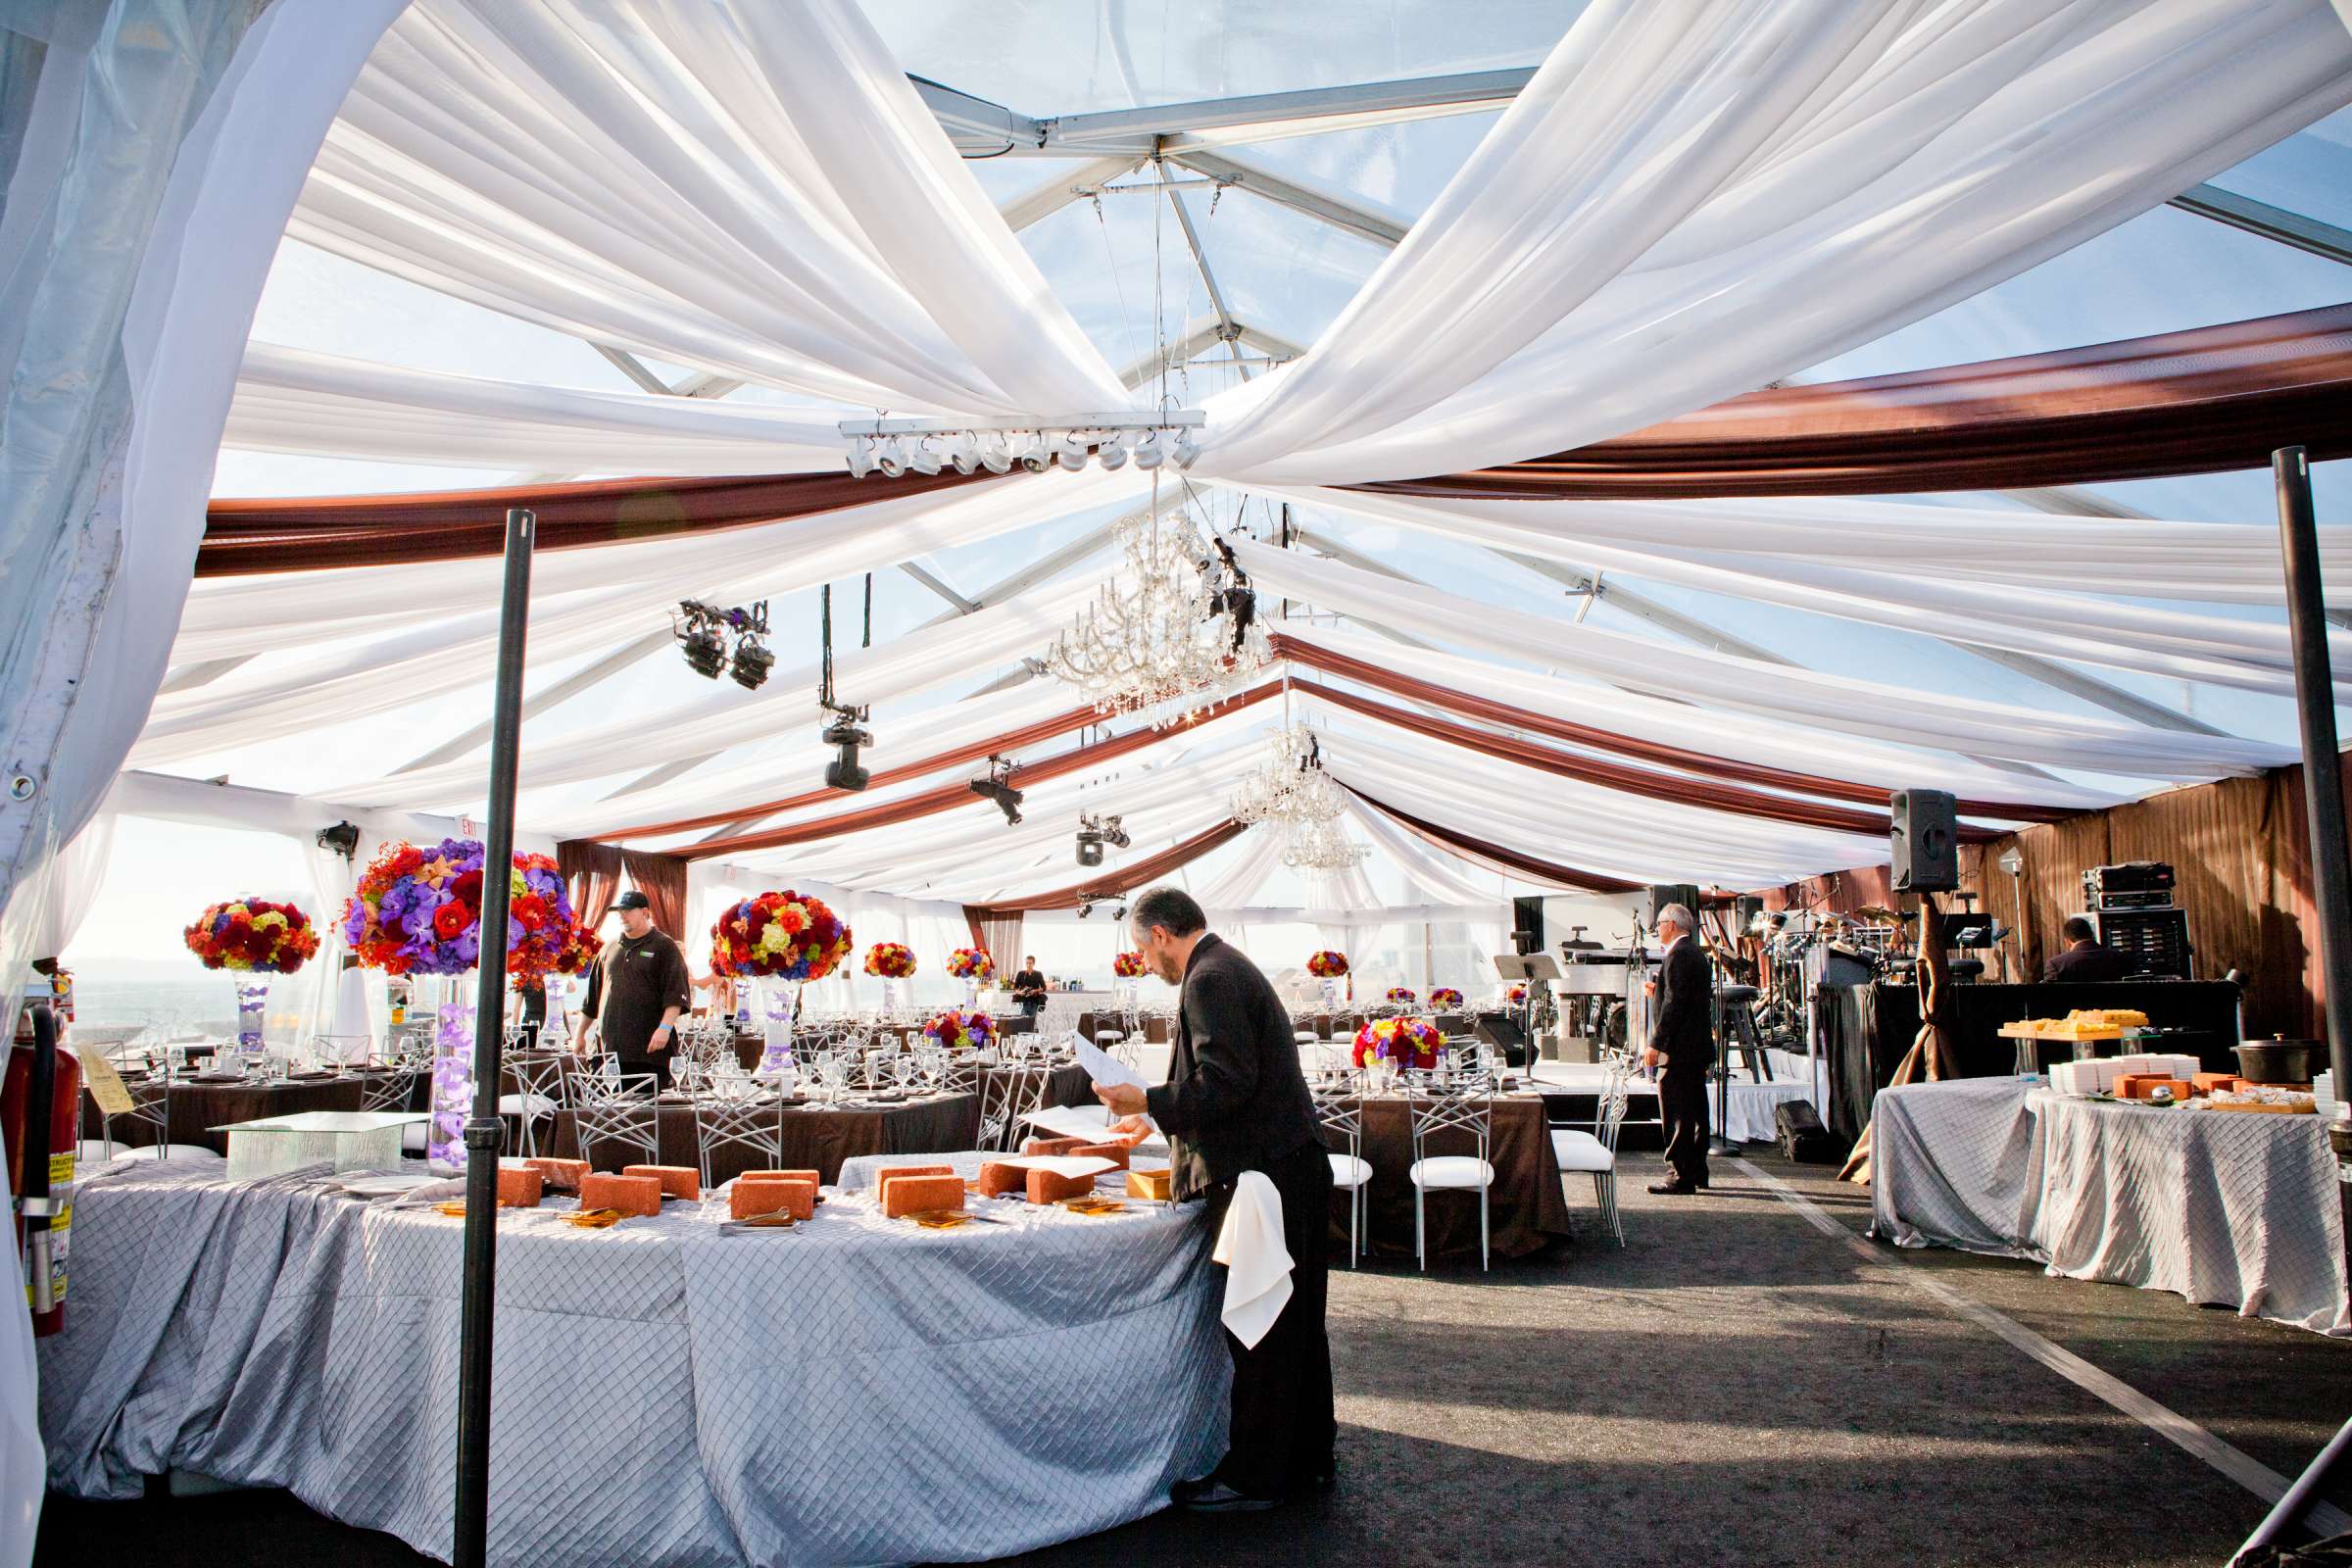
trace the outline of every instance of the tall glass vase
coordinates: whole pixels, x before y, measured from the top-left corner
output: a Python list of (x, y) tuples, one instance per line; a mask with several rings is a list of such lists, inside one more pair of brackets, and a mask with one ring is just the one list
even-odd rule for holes
[(981, 983), (979, 976), (965, 976), (963, 980), (964, 995), (963, 1004), (965, 1010), (970, 1010), (976, 1006)]
[(474, 1019), (464, 985), (452, 983), (438, 1010), (431, 1071), (426, 1157), (429, 1171), (440, 1176), (464, 1175), (467, 1159), (463, 1134), (474, 1098)]
[(792, 1041), (798, 999), (797, 988), (786, 982), (764, 979), (758, 982), (764, 1027), (764, 1045), (760, 1070), (763, 1074), (787, 1072), (793, 1068)]
[(1336, 1010), (1340, 1002), (1341, 982), (1336, 978), (1325, 978), (1320, 981), (1320, 985), (1323, 1007), (1327, 1012)]
[(248, 1061), (258, 1060), (265, 1049), (266, 1009), (271, 976), (267, 973), (247, 971), (233, 974), (237, 1010), (237, 1048), (240, 1057)]
[(894, 978), (884, 978), (882, 982), (881, 1013), (886, 1018), (897, 1018), (902, 1012), (905, 1006), (903, 998), (904, 982)]

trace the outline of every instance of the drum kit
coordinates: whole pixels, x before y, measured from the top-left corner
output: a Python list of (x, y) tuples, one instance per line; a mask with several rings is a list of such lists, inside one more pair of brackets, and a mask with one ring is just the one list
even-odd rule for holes
[(1760, 994), (1755, 1012), (1756, 1027), (1767, 1045), (1805, 1051), (1807, 1004), (1817, 987), (1858, 985), (1881, 977), (1908, 975), (1915, 963), (1905, 926), (1915, 915), (1879, 906), (1865, 906), (1848, 912), (1809, 909), (1761, 911), (1753, 917), (1745, 934), (1757, 945)]

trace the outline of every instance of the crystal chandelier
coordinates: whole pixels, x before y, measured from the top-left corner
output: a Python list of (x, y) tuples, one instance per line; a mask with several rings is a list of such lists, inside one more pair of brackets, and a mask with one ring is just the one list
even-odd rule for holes
[(1152, 507), (1142, 517), (1123, 520), (1116, 534), (1126, 561), (1123, 567), (1047, 651), (1042, 669), (1084, 692), (1101, 714), (1149, 713), (1155, 729), (1194, 716), (1238, 688), (1271, 662), (1271, 645), (1253, 617), (1254, 603), (1245, 580), (1209, 549), (1188, 511), (1164, 525), (1160, 519), (1156, 473)]
[(1337, 818), (1324, 820), (1294, 822), (1290, 830), (1290, 839), (1283, 856), (1284, 864), (1295, 869), (1313, 870), (1347, 870), (1354, 867), (1369, 856), (1369, 846), (1350, 839)]
[(1246, 824), (1328, 822), (1340, 815), (1346, 805), (1341, 788), (1320, 765), (1319, 744), (1311, 730), (1303, 724), (1287, 725), (1269, 737), (1270, 758), (1262, 767), (1245, 777), (1229, 803), (1233, 818)]

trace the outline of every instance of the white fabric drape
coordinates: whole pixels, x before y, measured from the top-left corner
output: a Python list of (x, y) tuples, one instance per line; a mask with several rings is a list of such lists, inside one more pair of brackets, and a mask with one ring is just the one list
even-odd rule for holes
[(2166, 731), (2099, 718), (2056, 715), (2012, 705), (1931, 693), (1696, 649), (1676, 650), (1666, 659), (1654, 643), (1396, 581), (1334, 563), (1237, 540), (1233, 548), (1261, 592), (1280, 593), (1368, 621), (1432, 628), (1446, 641), (1511, 659), (1536, 659), (1648, 694), (1791, 717), (1818, 727), (2024, 761), (2177, 778), (2209, 778), (2291, 761), (2287, 749), (2242, 739)]
[[(1956, 581), (1906, 570), (1862, 568), (1827, 561), (1795, 561), (1738, 548), (1738, 534), (1726, 529), (1717, 548), (1635, 549), (1589, 539), (1569, 544), (1582, 565), (1900, 630), (1954, 637), (1975, 644), (2160, 676), (2292, 696), (2294, 667), (2284, 625), (2213, 616), (2039, 587)], [(1462, 516), (1446, 504), (1347, 491), (1301, 492), (1299, 498), (1355, 515), (1497, 549), (1541, 552), (1558, 543), (1550, 535), (1517, 528), (1492, 514)], [(2352, 655), (2352, 632), (2332, 633), (2339, 660)], [(2340, 682), (2352, 694), (2352, 670)]]
[(91, 911), (111, 862), (116, 833), (116, 812), (102, 808), (58, 856), (49, 896), (42, 901), (47, 909), (31, 944), (30, 957), (55, 957), (65, 953)]
[(1339, 483), (1450, 472), (1573, 448), (1687, 412), (1812, 366), (2014, 275), (2159, 203), (2352, 101), (2352, 36), (2326, 0), (1994, 0), (1940, 5), (1725, 0), (1690, 8), (1608, 0), (1589, 7), (1413, 229), (1302, 360), (1212, 399), (1202, 468), (1233, 478)]
[(287, 231), (303, 241), (564, 332), (854, 404), (999, 415), (1125, 408), (1129, 396), (1049, 287), (863, 16), (845, 0), (648, 0), (624, 9), (589, 0), (420, 0), (395, 24), (354, 84)]
[(375, 364), (256, 341), (248, 345), (221, 445), (245, 450), (437, 466), (579, 473), (714, 475), (823, 470), (840, 466), (844, 448), (836, 427), (848, 411), (792, 409), (745, 402), (520, 384)]
[[(1899, 787), (1903, 780), (1933, 775), (1963, 797), (2095, 809), (2126, 797), (2054, 778), (2030, 778), (1928, 746), (1903, 745), (1804, 724), (1788, 716), (1714, 708), (1544, 674), (1435, 650), (1413, 652), (1411, 674), (1448, 688), (1568, 721), (1587, 724), (1699, 754), (1883, 788)], [(1396, 658), (1396, 645), (1367, 632), (1289, 622), (1283, 635), (1375, 664)]]

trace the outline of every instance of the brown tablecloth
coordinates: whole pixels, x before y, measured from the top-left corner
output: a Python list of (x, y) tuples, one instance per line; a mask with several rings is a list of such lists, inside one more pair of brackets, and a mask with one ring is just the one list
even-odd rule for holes
[[(1496, 1171), (1489, 1211), (1491, 1250), (1495, 1258), (1527, 1255), (1571, 1233), (1571, 1221), (1542, 1097), (1515, 1094), (1494, 1101), (1489, 1156)], [(1407, 1174), (1414, 1158), (1407, 1102), (1399, 1097), (1376, 1097), (1364, 1105), (1361, 1154), (1374, 1169), (1369, 1191), (1367, 1252), (1411, 1257), (1415, 1251), (1414, 1190)], [(1425, 1213), (1430, 1254), (1466, 1252), (1475, 1257), (1479, 1245), (1479, 1210), (1476, 1191), (1437, 1191), (1427, 1194)], [(1345, 1261), (1348, 1233), (1348, 1194), (1335, 1190), (1332, 1203), (1334, 1258)], [(1432, 1153), (1472, 1152), (1467, 1133), (1448, 1133), (1431, 1139)]]
[[(369, 1085), (358, 1076), (270, 1084), (173, 1082), (169, 1095), (168, 1142), (206, 1147), (225, 1155), (227, 1134), (211, 1131), (213, 1127), (262, 1118), (310, 1111), (360, 1111)], [(123, 1115), (114, 1119), (114, 1142), (124, 1147), (146, 1147), (156, 1142), (152, 1124)], [(83, 1099), (83, 1138), (98, 1139), (105, 1136), (103, 1118), (86, 1092)]]
[[(808, 1108), (806, 1101), (779, 1110), (783, 1135), (781, 1169), (815, 1168), (825, 1183), (837, 1181), (843, 1160), (856, 1155), (950, 1152), (972, 1149), (977, 1137), (979, 1097), (966, 1093), (871, 1107)], [(660, 1163), (690, 1167), (698, 1165), (694, 1108), (681, 1102), (659, 1106)], [(747, 1169), (763, 1167), (765, 1157), (740, 1145), (722, 1145), (713, 1151), (711, 1178), (716, 1185)], [(545, 1151), (556, 1157), (581, 1158), (572, 1111), (560, 1111)], [(600, 1139), (586, 1156), (597, 1169), (617, 1170), (640, 1157), (632, 1146)]]

